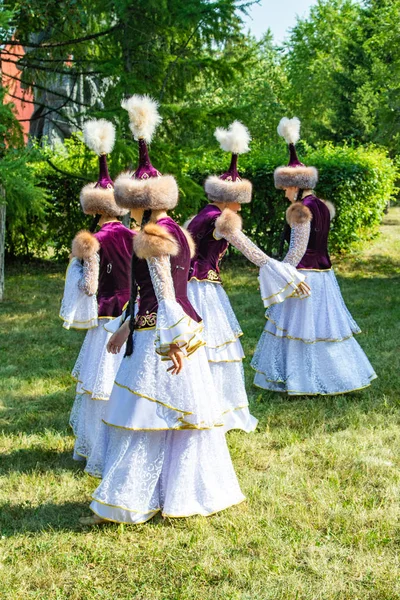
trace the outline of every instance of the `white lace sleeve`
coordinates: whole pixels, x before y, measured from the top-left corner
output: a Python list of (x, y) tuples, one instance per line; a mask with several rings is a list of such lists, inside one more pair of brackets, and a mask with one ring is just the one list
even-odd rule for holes
[(79, 259), (73, 258), (70, 263), (67, 270), (65, 282), (64, 292), (59, 315), (63, 322), (63, 327), (67, 329), (73, 328), (78, 329), (90, 329), (98, 325), (98, 309), (96, 295), (88, 295), (80, 288), (79, 284), (83, 278), (83, 267)]
[(306, 252), (310, 234), (310, 223), (309, 221), (305, 223), (293, 225), (291, 231), (290, 244), (288, 252), (283, 260), (284, 263), (287, 263), (295, 267), (298, 265)]
[(257, 266), (260, 267), (267, 263), (270, 258), (261, 250), (239, 229), (234, 229), (232, 232), (226, 233), (222, 236), (216, 228), (216, 233), (217, 237), (225, 239), (237, 249), (250, 261)]
[(170, 299), (175, 300), (175, 293), (173, 281), (171, 274), (171, 267), (169, 254), (158, 257), (150, 257), (147, 261), (150, 274), (153, 286), (157, 299), (158, 303), (166, 299)]
[(188, 356), (197, 350), (200, 346), (204, 345), (201, 334), (203, 328), (202, 323), (198, 323), (192, 320), (183, 310), (176, 300), (174, 285), (171, 273), (170, 257), (167, 254), (157, 258), (153, 257), (147, 259), (150, 274), (154, 290), (157, 298), (158, 304), (155, 342), (156, 352), (166, 360), (169, 360), (168, 354), (172, 345), (176, 345)]
[(83, 269), (82, 276), (78, 283), (78, 286), (80, 290), (89, 296), (96, 294), (98, 288), (99, 274), (99, 254), (96, 252), (93, 256), (83, 261)]

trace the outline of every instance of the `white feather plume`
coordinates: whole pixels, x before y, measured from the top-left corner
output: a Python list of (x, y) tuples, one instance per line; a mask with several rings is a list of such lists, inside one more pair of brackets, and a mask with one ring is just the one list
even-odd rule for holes
[(296, 116), (289, 120), (287, 117), (283, 117), (280, 121), (278, 126), (277, 131), (280, 136), (284, 138), (287, 144), (296, 144), (300, 138), (300, 121)]
[(133, 134), (135, 140), (142, 138), (149, 144), (157, 127), (161, 122), (163, 120), (158, 111), (158, 102), (147, 95), (140, 95), (136, 94), (121, 102), (121, 106), (128, 111), (130, 122), (130, 128)]
[(249, 147), (248, 145), (251, 140), (250, 134), (247, 128), (243, 124), (238, 121), (234, 121), (227, 129), (219, 128), (215, 130), (214, 134), (220, 145), (222, 150), (236, 154), (242, 154), (249, 151)]
[(115, 142), (115, 128), (112, 123), (104, 119), (95, 119), (84, 122), (83, 129), (84, 140), (87, 146), (97, 154), (99, 155), (103, 153), (109, 154), (113, 149)]

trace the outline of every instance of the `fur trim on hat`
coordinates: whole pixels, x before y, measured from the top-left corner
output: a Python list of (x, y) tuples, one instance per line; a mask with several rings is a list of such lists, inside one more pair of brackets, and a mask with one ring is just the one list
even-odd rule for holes
[(189, 246), (190, 252), (190, 257), (193, 258), (196, 254), (196, 247), (195, 243), (191, 234), (185, 227), (181, 227), (181, 229), (185, 236)]
[(318, 170), (314, 167), (300, 166), (296, 167), (282, 166), (275, 169), (274, 175), (275, 187), (279, 189), (290, 187), (298, 187), (301, 189), (313, 189), (316, 185), (318, 181)]
[(117, 177), (114, 186), (115, 199), (118, 206), (129, 209), (136, 208), (141, 208), (155, 210), (171, 210), (177, 205), (179, 192), (175, 178), (170, 175), (166, 175), (145, 179), (133, 179), (130, 173), (123, 173)]
[(148, 204), (147, 208), (155, 210), (172, 210), (178, 203), (179, 190), (175, 178), (171, 175), (163, 175), (160, 177), (155, 177), (147, 180), (148, 198)]
[(143, 259), (154, 257), (159, 257), (165, 255), (176, 256), (179, 252), (179, 245), (173, 236), (164, 228), (154, 223), (148, 223), (141, 232), (140, 232), (134, 237), (133, 244), (134, 251), (138, 258)]
[(334, 205), (332, 202), (325, 200), (320, 199), (326, 204), (330, 214), (330, 219), (331, 221), (335, 218), (336, 214), (336, 210)]
[(228, 208), (227, 208), (222, 211), (221, 215), (217, 218), (215, 224), (215, 228), (217, 232), (221, 237), (225, 237), (232, 233), (236, 230), (242, 230), (242, 220), (240, 215)]
[(98, 214), (116, 217), (125, 215), (128, 211), (121, 208), (116, 204), (114, 196), (114, 189), (107, 189), (100, 187), (95, 187), (96, 184), (90, 183), (83, 187), (80, 194), (80, 200), (83, 212), (86, 214), (90, 214), (94, 215)]
[(208, 177), (205, 182), (204, 188), (209, 200), (215, 202), (236, 202), (242, 204), (251, 202), (252, 192), (252, 186), (251, 182), (245, 179), (233, 182), (231, 181), (221, 179), (218, 177), (213, 175)]
[(295, 202), (286, 210), (286, 217), (288, 224), (292, 227), (295, 225), (303, 224), (312, 221), (312, 214), (309, 208), (300, 202)]
[(100, 245), (97, 239), (93, 234), (86, 230), (81, 230), (83, 231), (78, 232), (72, 242), (72, 249), (71, 249), (73, 256), (82, 260), (86, 260), (92, 257), (95, 253), (99, 251)]

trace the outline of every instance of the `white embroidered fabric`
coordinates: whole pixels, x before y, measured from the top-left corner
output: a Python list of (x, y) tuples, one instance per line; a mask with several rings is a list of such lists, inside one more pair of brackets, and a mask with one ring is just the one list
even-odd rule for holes
[(63, 296), (59, 315), (63, 322), (63, 328), (68, 329), (72, 328), (85, 330), (97, 326), (98, 308), (96, 296), (88, 296), (85, 292), (80, 289), (79, 284), (83, 277), (83, 267), (81, 263), (77, 258), (73, 258), (70, 263), (67, 269)]
[(270, 260), (270, 257), (257, 247), (240, 229), (236, 229), (229, 233), (223, 235), (217, 228), (216, 231), (217, 237), (226, 239), (230, 243), (237, 249), (250, 261), (257, 266), (260, 267), (265, 264)]
[[(106, 427), (102, 421), (105, 413), (106, 406), (106, 402), (92, 399), (91, 395), (87, 393), (76, 394), (75, 400), (70, 417), (70, 424), (76, 439), (74, 447), (74, 458), (77, 460), (84, 458), (90, 461), (93, 451), (94, 446), (98, 437), (100, 429)], [(100, 476), (97, 471), (96, 476)]]
[(217, 286), (210, 282), (200, 282), (193, 280), (188, 284), (188, 296), (197, 313), (202, 316), (204, 325), (204, 338), (206, 342), (206, 350), (214, 383), (220, 398), (223, 412), (224, 432), (233, 429), (240, 429), (249, 432), (255, 430), (258, 421), (249, 413), (247, 395), (245, 386), (242, 361), (244, 354), (239, 337), (242, 333), (226, 293), (222, 286)]
[(146, 521), (160, 511), (164, 516), (185, 517), (197, 514), (205, 516), (232, 506), (244, 500), (233, 467), (224, 435), (222, 430), (185, 432), (140, 432), (133, 434), (114, 428), (109, 435), (108, 452), (102, 481), (93, 494), (92, 510), (104, 518), (119, 522), (130, 523), (138, 523)]
[(155, 344), (157, 353), (166, 358), (172, 344), (179, 346), (188, 356), (204, 343), (201, 334), (203, 329), (202, 323), (197, 323), (190, 318), (176, 301), (173, 280), (171, 274), (171, 266), (169, 256), (165, 255), (157, 258), (153, 257), (147, 260), (153, 286), (158, 302), (156, 333)]
[(306, 251), (310, 235), (311, 226), (310, 222), (305, 222), (307, 223), (293, 225), (291, 229), (290, 243), (288, 252), (283, 260), (284, 263), (287, 263), (295, 267), (299, 264)]
[(82, 276), (78, 284), (79, 289), (89, 296), (96, 294), (98, 289), (99, 275), (99, 270), (100, 258), (98, 253), (96, 253), (88, 259), (83, 260), (83, 269)]
[(285, 391), (291, 394), (338, 394), (360, 389), (369, 385), (376, 375), (364, 352), (352, 335), (361, 331), (346, 307), (333, 271), (323, 272), (309, 272), (307, 280), (313, 291), (312, 296), (306, 299), (290, 298), (283, 304), (271, 307), (266, 313), (267, 321), (266, 326), (257, 346), (251, 365), (256, 372), (254, 382), (256, 386), (275, 391)]
[(204, 347), (202, 347), (185, 359), (183, 369), (179, 375), (173, 377), (167, 370), (171, 363), (164, 361), (155, 351), (154, 344), (157, 334), (155, 330), (134, 331), (134, 346), (132, 355), (123, 359), (116, 378), (116, 382), (109, 400), (105, 420), (108, 424), (135, 430), (149, 429), (154, 430), (166, 429), (209, 428), (223, 425), (222, 415), (223, 408), (213, 381)]
[(233, 245), (249, 260), (260, 268), (259, 278), (261, 294), (265, 307), (282, 302), (296, 291), (299, 283), (306, 278), (290, 266), (277, 261), (271, 258), (263, 252), (239, 229), (235, 229), (232, 233), (223, 236), (217, 229), (217, 236), (223, 237)]
[(147, 261), (152, 283), (157, 300), (159, 303), (165, 299), (175, 299), (175, 293), (173, 281), (171, 274), (171, 264), (169, 255), (164, 255), (159, 257), (150, 257)]
[(108, 400), (113, 386), (114, 381), (125, 351), (125, 346), (123, 346), (119, 354), (112, 354), (107, 352), (106, 347), (111, 335), (105, 328), (111, 319), (101, 319), (99, 326), (88, 331), (86, 335), (79, 354), (72, 372), (72, 376), (77, 380), (77, 394), (88, 393), (95, 400)]
[(283, 302), (289, 297), (297, 293), (299, 283), (305, 281), (305, 275), (289, 264), (277, 261), (271, 258), (268, 263), (260, 268), (259, 277), (260, 289), (261, 297), (266, 308)]
[[(225, 291), (221, 285), (216, 285), (212, 282), (191, 280), (188, 285), (188, 297), (192, 305), (203, 320), (204, 326), (204, 331), (203, 336), (206, 342), (207, 357), (211, 360), (217, 362), (227, 360), (241, 360), (244, 356), (239, 337), (243, 334), (228, 297)], [(232, 346), (235, 352), (230, 351)]]

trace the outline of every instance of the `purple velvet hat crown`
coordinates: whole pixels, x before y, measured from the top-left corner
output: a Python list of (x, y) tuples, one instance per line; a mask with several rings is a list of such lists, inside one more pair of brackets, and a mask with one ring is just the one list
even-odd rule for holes
[(295, 145), (300, 138), (300, 120), (296, 117), (289, 119), (285, 117), (280, 120), (277, 130), (279, 135), (285, 139), (288, 145), (289, 151), (289, 161), (288, 165), (279, 167), (275, 170), (274, 175), (275, 186), (279, 189), (283, 189), (289, 187), (297, 187), (301, 189), (312, 189), (316, 186), (318, 179), (318, 170), (314, 167), (308, 167), (301, 162), (298, 158)]
[(130, 122), (130, 126), (134, 139), (138, 141), (139, 147), (139, 164), (134, 173), (123, 173), (116, 178), (115, 185), (115, 198), (118, 205), (127, 209), (140, 208), (156, 210), (169, 210), (174, 208), (178, 201), (178, 188), (174, 177), (170, 175), (162, 175), (151, 163), (148, 151), (147, 145), (151, 140), (156, 128), (162, 119), (158, 112), (158, 103), (148, 96), (134, 95), (128, 99), (122, 102), (122, 107), (128, 111)]
[(120, 209), (115, 202), (114, 195), (114, 187), (113, 182), (108, 172), (107, 161), (107, 154), (111, 152), (114, 146), (115, 140), (115, 129), (112, 123), (104, 119), (86, 121), (83, 127), (84, 139), (87, 146), (99, 156), (99, 177), (96, 183), (87, 184), (81, 191), (80, 198), (81, 205), (84, 213), (94, 215), (98, 214), (116, 217), (124, 215), (128, 211)]
[(210, 201), (215, 202), (229, 203), (232, 202), (243, 204), (251, 201), (252, 189), (252, 184), (247, 179), (241, 179), (237, 169), (238, 155), (249, 151), (248, 143), (251, 139), (249, 132), (245, 126), (238, 121), (234, 121), (227, 130), (220, 128), (216, 129), (214, 135), (220, 143), (220, 147), (224, 150), (232, 153), (231, 163), (228, 170), (219, 176), (209, 176), (206, 180), (204, 185), (205, 191)]

